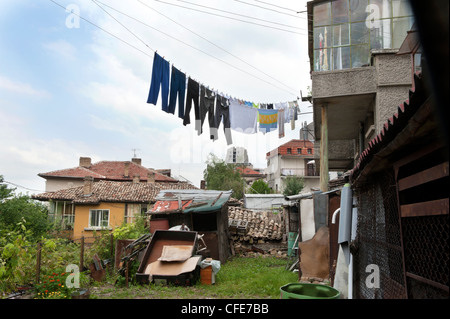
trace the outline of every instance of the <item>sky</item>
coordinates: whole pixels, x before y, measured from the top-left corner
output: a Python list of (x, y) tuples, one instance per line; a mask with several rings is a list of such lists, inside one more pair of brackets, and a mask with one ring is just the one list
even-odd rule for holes
[[(0, 5), (0, 174), (17, 192), (32, 194), (45, 191), (45, 179), (38, 177), (39, 173), (78, 166), (80, 156), (91, 157), (93, 162), (104, 160), (128, 161), (135, 156), (142, 159), (142, 165), (151, 168), (172, 170), (172, 175), (188, 180), (198, 187), (210, 152), (224, 160), (228, 148), (232, 146), (247, 148), (250, 163), (257, 168), (266, 168), (266, 153), (282, 144), (299, 137), (301, 122), (312, 122), (312, 108), (308, 102), (299, 101), (301, 113), (293, 131), (287, 123), (285, 127), (286, 136), (280, 139), (277, 132), (248, 134), (232, 131), (233, 145), (227, 145), (222, 124), (219, 128), (219, 140), (209, 140), (209, 128), (204, 123), (204, 134), (198, 136), (193, 124), (183, 126), (181, 118), (161, 110), (161, 96), (156, 105), (147, 103), (155, 51), (180, 70), (200, 83), (232, 97), (258, 103), (272, 103), (292, 101), (307, 93), (311, 83), (307, 41), (306, 1), (301, 0), (265, 1), (253, 0), (1, 0)], [(194, 114), (191, 110), (191, 123), (194, 123)]]

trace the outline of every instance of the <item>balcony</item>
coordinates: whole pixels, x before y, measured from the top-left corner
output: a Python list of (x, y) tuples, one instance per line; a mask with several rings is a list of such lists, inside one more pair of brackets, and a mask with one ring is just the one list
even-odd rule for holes
[(306, 169), (302, 168), (285, 168), (281, 169), (280, 174), (281, 172), (281, 176), (293, 176), (308, 177), (319, 176), (319, 172), (316, 172), (315, 167), (311, 165)]

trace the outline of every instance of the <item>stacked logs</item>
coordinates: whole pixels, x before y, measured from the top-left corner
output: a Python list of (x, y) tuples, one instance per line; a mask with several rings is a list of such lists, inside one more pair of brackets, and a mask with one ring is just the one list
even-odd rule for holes
[(229, 225), (246, 225), (246, 231), (244, 232), (235, 230), (234, 228), (230, 227), (230, 232), (232, 235), (234, 240), (244, 241), (252, 243), (263, 242), (267, 240), (281, 240), (283, 237), (283, 225), (280, 214), (275, 214), (270, 211), (269, 212), (255, 211), (238, 207), (229, 207), (228, 216), (229, 214)]

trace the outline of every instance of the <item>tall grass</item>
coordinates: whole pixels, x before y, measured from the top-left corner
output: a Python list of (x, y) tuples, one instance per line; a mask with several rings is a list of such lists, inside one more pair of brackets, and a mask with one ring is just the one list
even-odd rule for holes
[(280, 287), (288, 283), (294, 282), (298, 282), (298, 274), (285, 270), (286, 260), (274, 257), (258, 257), (254, 258), (242, 257), (236, 257), (223, 264), (215, 279), (215, 284), (211, 285), (206, 285), (199, 282), (192, 286), (187, 287), (183, 286), (179, 286), (155, 285), (157, 284), (131, 286), (128, 288), (111, 287), (107, 289), (101, 289), (94, 293), (92, 297), (97, 298), (119, 299), (130, 298), (171, 299), (192, 299), (201, 298), (224, 299), (280, 299)]

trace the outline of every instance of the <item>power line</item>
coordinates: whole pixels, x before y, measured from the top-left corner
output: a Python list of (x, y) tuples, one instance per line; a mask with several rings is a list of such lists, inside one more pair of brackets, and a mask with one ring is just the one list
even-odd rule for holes
[(3, 183), (9, 184), (17, 187), (31, 191), (43, 192), (45, 191), (33, 189), (22, 186), (5, 180), (3, 180)]
[[(122, 39), (108, 31), (94, 23), (78, 14), (72, 11), (71, 14), (73, 14), (77, 16), (81, 19), (98, 28), (106, 33), (122, 42), (148, 56), (152, 58), (154, 57), (126, 41)], [(66, 10), (66, 9), (64, 6), (53, 0), (49, 0), (63, 9)]]
[(129, 32), (136, 38), (146, 46), (154, 52), (156, 51), (154, 50), (149, 46), (141, 39), (134, 33), (119, 21), (107, 11), (96, 2), (96, 0), (90, 0), (94, 3), (102, 10), (112, 18), (124, 28)]
[(305, 30), (304, 29), (294, 26), (284, 24), (271, 21), (263, 19), (257, 18), (242, 14), (232, 12), (207, 6), (202, 5), (183, 0), (178, 0), (176, 1), (187, 3), (192, 5), (201, 7), (217, 11), (226, 13), (243, 17), (260, 21), (266, 22), (283, 26), (301, 30)]
[(242, 3), (248, 5), (260, 8), (271, 11), (276, 12), (280, 14), (282, 14), (293, 17), (297, 18), (301, 19), (300, 18), (304, 19), (306, 18), (295, 15), (290, 14), (276, 10), (272, 9), (257, 5), (246, 2), (239, 0), (234, 0), (234, 1)]
[(292, 9), (280, 6), (270, 3), (258, 0), (254, 0), (254, 1), (262, 3), (276, 7), (286, 10), (298, 13), (297, 10)]
[[(253, 77), (268, 84), (291, 94), (296, 95), (296, 93), (291, 92), (277, 86), (276, 85), (248, 72), (225, 61), (210, 54), (201, 49), (195, 47), (183, 41), (164, 32), (151, 26), (146, 23), (127, 14), (108, 5), (96, 0), (97, 1), (103, 5), (137, 22), (142, 24), (143, 25), (161, 33), (185, 45), (190, 47), (223, 63), (233, 68)], [(54, 0), (49, 0), (52, 1)]]
[(176, 4), (163, 1), (159, 0), (153, 0), (155, 1), (166, 4), (186, 9), (203, 13), (229, 19), (238, 21), (246, 23), (264, 27), (272, 29), (278, 30), (295, 34), (303, 35), (307, 35), (307, 34), (275, 27), (262, 24), (248, 21), (230, 17), (218, 14), (205, 11), (188, 7)]
[(164, 14), (153, 8), (144, 3), (140, 0), (136, 0), (139, 2), (150, 9), (166, 18), (176, 24), (197, 36), (204, 40), (223, 51), (256, 70), (276, 81), (280, 84), (289, 89), (294, 91), (296, 90), (292, 88), (283, 83), (277, 79), (273, 77), (261, 70), (247, 62), (237, 56), (220, 46), (216, 44), (197, 33), (183, 25), (172, 19)]
[[(290, 94), (297, 95), (297, 94), (279, 87), (254, 75), (231, 64), (210, 54), (187, 43), (174, 37), (143, 22), (127, 14), (113, 8), (112, 7), (102, 3), (104, 5), (144, 25), (173, 39), (182, 43), (183, 44), (203, 53), (223, 63), (244, 73), (249, 75), (278, 89), (286, 92)], [(77, 16), (81, 19), (96, 27), (106, 33), (120, 41), (126, 44), (132, 48), (144, 54), (149, 57), (153, 58), (153, 56), (124, 40), (112, 33), (80, 15), (72, 11), (71, 13)], [(49, 0), (53, 3), (65, 10), (67, 9), (62, 5), (54, 0)], [(145, 45), (153, 51), (157, 52), (154, 50), (144, 42)], [(138, 36), (134, 34), (136, 37)], [(141, 39), (138, 40), (142, 41)]]

